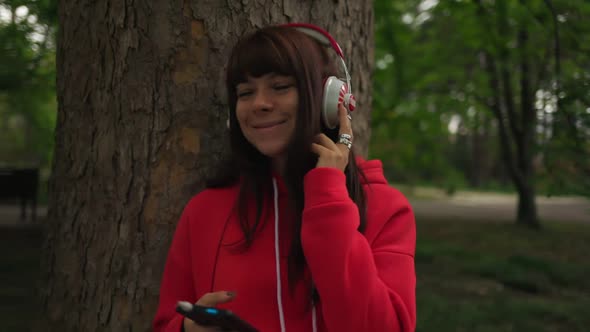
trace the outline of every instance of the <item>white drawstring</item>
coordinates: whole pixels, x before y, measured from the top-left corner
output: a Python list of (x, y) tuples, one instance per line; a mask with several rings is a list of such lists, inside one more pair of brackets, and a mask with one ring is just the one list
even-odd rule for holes
[[(279, 317), (281, 329), (281, 332), (286, 332), (284, 313), (282, 303), (282, 289), (280, 269), (280, 262), (279, 239), (279, 217), (278, 194), (277, 184), (275, 178), (273, 178), (274, 207), (275, 221), (275, 252), (276, 278), (277, 298), (279, 313)], [(317, 332), (317, 327), (316, 308), (314, 303), (312, 310), (312, 331)]]
[(315, 303), (312, 308), (312, 330), (313, 332), (317, 332), (317, 327), (316, 314), (316, 310)]
[(278, 193), (276, 181), (273, 177), (274, 203), (275, 225), (275, 253), (276, 271), (277, 293), (277, 299), (279, 311), (280, 327), (281, 325), (281, 332), (286, 332), (283, 308), (282, 305), (282, 289), (281, 284), (280, 263), (279, 240), (279, 222), (278, 199)]

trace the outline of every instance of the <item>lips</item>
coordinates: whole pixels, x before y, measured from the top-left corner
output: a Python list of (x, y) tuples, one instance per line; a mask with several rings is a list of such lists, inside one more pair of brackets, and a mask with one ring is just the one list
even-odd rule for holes
[(288, 120), (282, 119), (281, 120), (265, 121), (267, 122), (258, 123), (254, 125), (252, 125), (253, 128), (258, 129), (263, 129), (270, 128), (284, 123)]

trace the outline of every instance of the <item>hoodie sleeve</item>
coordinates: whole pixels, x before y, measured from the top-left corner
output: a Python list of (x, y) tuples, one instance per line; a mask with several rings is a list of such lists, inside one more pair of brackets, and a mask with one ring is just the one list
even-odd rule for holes
[(348, 195), (345, 176), (342, 172), (328, 168), (317, 168), (310, 171), (304, 179), (305, 203), (303, 215), (301, 236), (304, 253), (313, 279), (319, 293), (322, 318), (328, 331), (414, 331), (416, 322), (415, 288), (416, 284), (414, 258), (416, 233), (414, 215), (406, 199), (399, 193), (392, 190), (382, 197), (373, 197), (373, 199), (392, 200), (378, 206), (387, 206), (392, 212), (382, 220), (367, 220), (368, 223), (382, 224), (381, 229), (370, 244), (364, 235), (357, 231), (360, 221), (358, 209)]
[(184, 317), (175, 311), (176, 305), (178, 301), (187, 301), (193, 303), (195, 302), (191, 263), (191, 259), (189, 239), (189, 221), (187, 209), (185, 209), (176, 229), (168, 254), (161, 283), (159, 303), (153, 323), (153, 332), (179, 332), (183, 330), (183, 323)]

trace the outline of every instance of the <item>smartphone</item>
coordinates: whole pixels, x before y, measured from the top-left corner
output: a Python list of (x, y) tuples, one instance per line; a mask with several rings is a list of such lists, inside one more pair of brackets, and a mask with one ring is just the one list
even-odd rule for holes
[(220, 309), (212, 307), (201, 306), (184, 301), (179, 301), (177, 304), (176, 311), (186, 317), (192, 320), (199, 325), (209, 327), (216, 327), (224, 331), (249, 332), (258, 332), (258, 330), (240, 318), (229, 310)]

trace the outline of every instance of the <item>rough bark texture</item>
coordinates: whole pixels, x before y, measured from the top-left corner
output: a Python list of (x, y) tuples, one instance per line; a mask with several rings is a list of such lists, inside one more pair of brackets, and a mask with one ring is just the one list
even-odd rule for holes
[(189, 198), (203, 187), (203, 181), (225, 149), (225, 126), (226, 110), (223, 74), (230, 48), (244, 31), (274, 23), (304, 21), (322, 25), (336, 37), (347, 56), (360, 111), (355, 114), (356, 148), (366, 156), (369, 136), (368, 118), (371, 101), (371, 71), (373, 60), (373, 23), (372, 2), (351, 0), (343, 1), (249, 1), (187, 0), (119, 1), (63, 0), (59, 2), (58, 73), (58, 97), (59, 107), (53, 170), (50, 185), (50, 197), (43, 269), (44, 282), (39, 289), (44, 315), (37, 323), (38, 330), (61, 331), (148, 331), (157, 303), (159, 284), (167, 251), (177, 219)]

